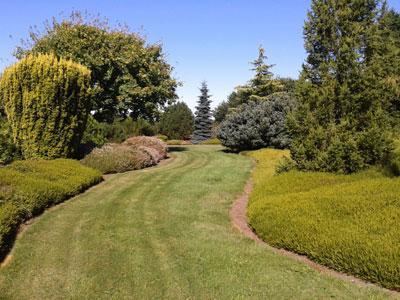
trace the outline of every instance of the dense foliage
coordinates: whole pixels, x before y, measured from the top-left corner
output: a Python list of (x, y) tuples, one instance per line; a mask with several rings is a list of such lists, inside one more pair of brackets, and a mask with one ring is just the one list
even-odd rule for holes
[(164, 134), (170, 139), (181, 139), (185, 140), (190, 138), (194, 128), (194, 117), (192, 112), (188, 106), (183, 102), (179, 102), (172, 105), (167, 108), (160, 119), (159, 126), (160, 133)]
[(5, 70), (0, 80), (0, 97), (4, 102), (4, 106), (16, 146), (21, 149), (24, 158), (39, 157), (55, 158), (60, 157), (70, 157), (75, 154), (86, 126), (86, 121), (92, 105), (92, 95), (90, 87), (90, 71), (84, 66), (62, 58), (58, 59), (53, 55), (30, 55)]
[(81, 192), (85, 189), (101, 181), (101, 173), (83, 166), (77, 161), (62, 159), (56, 160), (35, 160), (17, 161), (7, 166), (0, 169), (0, 257), (3, 256), (8, 249), (19, 225), (24, 221), (40, 213), (48, 207), (61, 202)]
[(264, 101), (250, 102), (241, 106), (233, 113), (229, 115), (225, 121), (221, 123), (218, 137), (221, 141), (223, 145), (235, 151), (250, 150), (265, 147), (285, 148), (290, 145), (291, 139), (286, 129), (286, 116), (295, 109), (296, 102), (292, 95), (284, 92), (269, 95)]
[(207, 86), (206, 82), (202, 82), (200, 90), (201, 95), (199, 97), (198, 104), (196, 108), (195, 117), (194, 130), (192, 138), (192, 143), (198, 143), (208, 139), (212, 137), (212, 133), (211, 106), (210, 108), (211, 103), (208, 86)]
[(400, 180), (386, 177), (374, 169), (350, 175), (339, 175), (326, 173), (293, 171), (274, 176), (274, 166), (286, 151), (268, 150), (260, 150), (250, 155), (259, 161), (253, 175), (254, 189), (251, 195), (248, 210), (249, 223), (259, 236), (273, 246), (290, 250), (309, 257), (320, 263), (343, 272), (349, 273), (392, 289), (400, 289), (400, 236), (398, 230), (400, 219)]
[(294, 139), (291, 150), (291, 155), (299, 169), (350, 173), (382, 161), (391, 149), (391, 141), (387, 131), (388, 127), (386, 110), (391, 93), (386, 92), (384, 81), (387, 75), (381, 62), (389, 52), (380, 48), (379, 19), (382, 13), (381, 0), (357, 1), (350, 0), (330, 1), (318, 1), (314, 0), (304, 29), (306, 50), (308, 55), (298, 86), (300, 105), (298, 112), (290, 119), (289, 126)]
[(113, 122), (117, 118), (125, 119), (128, 115), (135, 119), (139, 117), (152, 120), (158, 117), (160, 108), (172, 101), (177, 97), (175, 92), (178, 82), (171, 77), (172, 68), (165, 60), (161, 45), (153, 44), (148, 45), (143, 38), (125, 28), (111, 28), (106, 20), (81, 17), (80, 13), (74, 12), (71, 17), (60, 22), (54, 19), (46, 25), (44, 32), (30, 31), (30, 41), (16, 50), (16, 57), (21, 58), (31, 53), (52, 53), (60, 57), (69, 58), (88, 67), (92, 72), (92, 85), (96, 94), (93, 108), (95, 112), (94, 117), (99, 121)]
[(14, 144), (11, 132), (11, 128), (6, 120), (0, 118), (0, 165), (8, 164), (9, 163), (14, 159), (19, 157), (19, 153)]
[(98, 170), (105, 174), (114, 173), (118, 173), (145, 168), (156, 164), (167, 156), (167, 147), (165, 143), (154, 137), (139, 136), (130, 138), (121, 144), (107, 144), (100, 148), (96, 148), (87, 155), (81, 162), (87, 166)]

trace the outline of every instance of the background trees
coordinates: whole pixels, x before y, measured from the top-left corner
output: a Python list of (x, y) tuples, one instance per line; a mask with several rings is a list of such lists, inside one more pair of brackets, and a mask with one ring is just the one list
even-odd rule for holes
[(189, 139), (194, 129), (194, 117), (192, 112), (188, 106), (183, 102), (179, 102), (168, 107), (167, 107), (165, 111), (161, 117), (159, 124), (160, 132), (165, 135), (170, 139), (182, 139), (184, 140)]
[(381, 161), (391, 149), (391, 143), (387, 130), (386, 114), (387, 97), (382, 97), (381, 80), (374, 74), (379, 67), (375, 58), (378, 53), (378, 25), (382, 10), (382, 1), (373, 0), (363, 1), (344, 0), (330, 1), (313, 0), (304, 30), (305, 38), (305, 46), (308, 56), (301, 75), (298, 91), (300, 105), (299, 109), (289, 123), (294, 139), (290, 153), (300, 169), (329, 171), (349, 173), (356, 171), (366, 166)]
[(192, 138), (193, 143), (198, 143), (204, 140), (211, 138), (212, 132), (211, 107), (210, 109), (211, 102), (208, 88), (206, 82), (202, 82), (200, 90), (201, 94), (198, 101), (198, 106), (196, 107), (195, 120), (194, 126), (195, 127)]
[(60, 22), (54, 19), (47, 24), (43, 32), (30, 31), (30, 40), (16, 50), (16, 58), (21, 58), (31, 53), (52, 53), (59, 57), (69, 58), (88, 67), (92, 72), (92, 85), (95, 93), (94, 116), (97, 121), (112, 123), (116, 118), (125, 118), (129, 116), (135, 119), (140, 117), (150, 120), (158, 119), (160, 111), (166, 104), (171, 103), (177, 98), (176, 89), (178, 83), (171, 75), (172, 67), (165, 61), (161, 45), (154, 44), (148, 45), (143, 38), (123, 27), (111, 28), (107, 21), (96, 18), (83, 17), (79, 12), (74, 12), (71, 17)]
[(12, 131), (14, 143), (22, 152), (24, 158), (39, 157), (46, 157), (51, 158), (72, 156), (76, 152), (86, 126), (86, 121), (92, 105), (92, 94), (90, 86), (90, 70), (81, 65), (62, 58), (59, 59), (53, 55), (42, 54), (38, 55), (29, 55), (14, 65), (5, 70), (0, 81), (0, 97), (4, 102), (5, 109)]

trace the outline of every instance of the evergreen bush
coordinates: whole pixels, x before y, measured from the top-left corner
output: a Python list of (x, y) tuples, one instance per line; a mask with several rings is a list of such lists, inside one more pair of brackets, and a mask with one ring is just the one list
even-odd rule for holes
[(189, 139), (193, 132), (194, 126), (194, 117), (192, 112), (188, 106), (183, 102), (179, 102), (172, 105), (167, 108), (161, 118), (159, 124), (160, 132), (165, 135), (170, 139), (180, 139), (184, 140)]
[(269, 95), (267, 99), (259, 102), (250, 102), (239, 107), (235, 113), (230, 114), (226, 120), (221, 124), (218, 137), (223, 145), (235, 151), (239, 151), (255, 149), (265, 147), (286, 148), (290, 146), (291, 139), (285, 125), (287, 115), (295, 108), (296, 102), (292, 95), (284, 92)]
[(58, 59), (53, 55), (30, 55), (5, 70), (0, 80), (0, 96), (3, 100), (6, 114), (11, 128), (14, 141), (17, 147), (21, 149), (24, 158), (43, 157), (52, 158), (73, 156), (76, 152), (84, 132), (88, 115), (91, 107), (90, 71), (84, 66), (62, 58)]

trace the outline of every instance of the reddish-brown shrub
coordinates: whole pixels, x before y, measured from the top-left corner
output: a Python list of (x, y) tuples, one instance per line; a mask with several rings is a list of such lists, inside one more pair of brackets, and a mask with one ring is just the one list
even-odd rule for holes
[(141, 136), (136, 136), (138, 137), (134, 137), (128, 138), (124, 143), (123, 141), (123, 145), (127, 145), (132, 146), (136, 148), (142, 146), (155, 149), (159, 154), (157, 161), (158, 161), (167, 157), (167, 144), (159, 139), (155, 137)]

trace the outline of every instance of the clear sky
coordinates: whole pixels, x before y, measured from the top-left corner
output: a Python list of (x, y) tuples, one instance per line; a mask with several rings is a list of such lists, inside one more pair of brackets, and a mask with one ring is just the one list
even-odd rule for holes
[[(184, 85), (177, 90), (181, 100), (185, 101), (193, 109), (196, 104), (200, 82), (206, 80), (213, 96), (214, 106), (226, 98), (236, 85), (245, 83), (251, 76), (249, 62), (257, 56), (258, 45), (264, 45), (270, 62), (276, 65), (273, 70), (279, 76), (297, 77), (305, 56), (303, 45), (302, 28), (311, 0), (157, 0), (112, 0), (46, 0), (24, 1), (20, 0), (6, 1), (0, 0), (0, 70), (13, 62), (12, 52), (21, 39), (27, 37), (30, 26), (36, 25), (40, 28), (45, 20), (54, 16), (67, 15), (73, 10), (83, 10), (106, 17), (113, 23), (125, 23), (133, 30), (146, 35), (149, 42), (162, 42), (169, 63), (175, 67), (174, 74)], [(400, 0), (388, 0), (390, 6), (400, 10)]]

